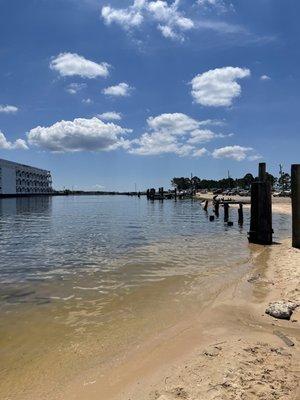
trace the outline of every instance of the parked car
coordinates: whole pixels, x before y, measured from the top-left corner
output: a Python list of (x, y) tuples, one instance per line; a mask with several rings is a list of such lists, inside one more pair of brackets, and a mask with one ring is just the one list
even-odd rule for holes
[(240, 190), (238, 194), (243, 197), (248, 196), (252, 195), (250, 194), (252, 193), (248, 190)]
[(276, 197), (291, 197), (291, 190), (284, 190), (286, 191), (282, 191), (278, 193), (274, 193), (273, 196)]
[(214, 195), (218, 194), (222, 194), (223, 193), (222, 189), (217, 189), (213, 190), (213, 192)]

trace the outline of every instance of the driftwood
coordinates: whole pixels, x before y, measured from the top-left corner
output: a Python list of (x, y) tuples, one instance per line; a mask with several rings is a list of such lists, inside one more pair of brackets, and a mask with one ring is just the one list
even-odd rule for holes
[(292, 347), (294, 346), (294, 342), (293, 342), (285, 335), (280, 331), (276, 330), (277, 331), (272, 332), (281, 339), (287, 346)]

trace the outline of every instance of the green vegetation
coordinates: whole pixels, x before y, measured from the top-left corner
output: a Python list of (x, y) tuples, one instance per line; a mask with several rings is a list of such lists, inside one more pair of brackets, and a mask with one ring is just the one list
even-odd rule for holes
[[(174, 177), (171, 181), (172, 186), (177, 188), (179, 190), (184, 190), (193, 189), (197, 190), (208, 189), (208, 190), (215, 189), (231, 189), (237, 187), (241, 189), (250, 189), (251, 183), (257, 180), (251, 173), (247, 173), (243, 178), (234, 179), (229, 177), (220, 180), (216, 180), (200, 179), (199, 177), (195, 176), (191, 178), (179, 177)], [(273, 188), (275, 188), (276, 184), (281, 182), (279, 182), (281, 178), (278, 179), (271, 174), (267, 173), (267, 178), (270, 182)], [(284, 182), (286, 183), (288, 179), (286, 176)], [(288, 174), (283, 174), (289, 176)]]

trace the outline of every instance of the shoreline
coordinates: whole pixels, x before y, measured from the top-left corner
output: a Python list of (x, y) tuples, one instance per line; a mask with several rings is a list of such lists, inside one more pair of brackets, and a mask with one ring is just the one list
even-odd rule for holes
[[(7, 345), (6, 355), (15, 356), (15, 365), (4, 362), (0, 374), (11, 371), (2, 382), (2, 393), (5, 399), (92, 400), (162, 400), (187, 399), (191, 400), (236, 399), (297, 399), (290, 394), (296, 390), (292, 383), (300, 377), (295, 364), (298, 360), (299, 323), (290, 321), (277, 321), (264, 313), (269, 301), (285, 299), (296, 301), (299, 296), (298, 288), (300, 280), (296, 267), (300, 260), (299, 251), (290, 248), (289, 241), (270, 247), (249, 245), (244, 230), (231, 230), (217, 240), (215, 228), (209, 223), (211, 239), (196, 234), (176, 242), (173, 236), (170, 242), (143, 247), (119, 260), (120, 265), (126, 265), (125, 276), (138, 270), (140, 257), (165, 255), (159, 270), (153, 269), (153, 279), (160, 270), (159, 276), (168, 277), (133, 290), (129, 297), (117, 297), (105, 311), (99, 307), (99, 295), (94, 296), (93, 291), (80, 300), (81, 289), (98, 289), (99, 283), (93, 274), (78, 285), (64, 284), (46, 304), (34, 306), (35, 300), (53, 295), (51, 285), (38, 292), (23, 292), (27, 295), (33, 293), (18, 310), (23, 314), (14, 338), (23, 345), (24, 352), (14, 351), (14, 341), (1, 342)], [(200, 202), (191, 201), (197, 213), (197, 220), (206, 223), (207, 215), (201, 209)], [(273, 333), (278, 329), (295, 343), (294, 348), (287, 348), (282, 340)], [(278, 214), (276, 223), (280, 225), (280, 232), (289, 233), (284, 227), (289, 219), (286, 214)], [(170, 276), (162, 274), (165, 259), (173, 272)], [(31, 325), (30, 337), (24, 327), (23, 321)], [(209, 249), (209, 257), (204, 259), (203, 244)], [(15, 315), (8, 313), (6, 322), (14, 321)], [(300, 319), (299, 308), (291, 319)], [(45, 329), (39, 327), (41, 315)], [(272, 368), (262, 362), (265, 358), (271, 364)], [(94, 314), (100, 310), (105, 319)], [(288, 371), (279, 377), (276, 371)], [(258, 388), (265, 390), (267, 395), (258, 392)], [(188, 267), (188, 275), (181, 269)], [(223, 228), (220, 220), (216, 227)], [(284, 386), (277, 389), (277, 382)], [(180, 261), (176, 264), (176, 253)], [(186, 260), (184, 254), (191, 254)], [(92, 323), (87, 330), (86, 323)]]
[[(252, 254), (250, 267), (215, 294), (193, 318), (178, 323), (127, 354), (109, 371), (99, 374), (96, 369), (88, 372), (84, 377), (70, 383), (62, 398), (70, 400), (92, 400), (97, 399), (120, 400), (142, 400), (203, 399), (207, 400), (220, 399), (278, 399), (297, 400), (300, 393), (297, 383), (300, 379), (300, 354), (298, 349), (300, 342), (300, 308), (296, 309), (290, 321), (276, 319), (265, 314), (265, 310), (271, 301), (284, 300), (292, 300), (300, 303), (300, 275), (296, 268), (300, 261), (300, 251), (292, 248), (290, 239), (284, 239), (282, 243), (269, 247), (250, 245)], [(295, 345), (289, 348), (276, 333), (278, 330), (293, 341)], [(277, 212), (288, 214), (288, 203), (283, 205), (278, 202)]]
[[(290, 198), (276, 197), (272, 197), (272, 211), (276, 213), (286, 214), (287, 215), (291, 215), (292, 210), (291, 207), (291, 200)], [(251, 201), (250, 197), (232, 196), (227, 196), (219, 195), (218, 198), (223, 198), (226, 200), (232, 199), (238, 202), (243, 202), (244, 207), (249, 209), (251, 205)], [(203, 201), (207, 200), (210, 202), (214, 201), (213, 200), (214, 195), (211, 193), (207, 193), (203, 194), (200, 193), (196, 194), (196, 199)], [(230, 207), (238, 207), (238, 204), (231, 204)]]

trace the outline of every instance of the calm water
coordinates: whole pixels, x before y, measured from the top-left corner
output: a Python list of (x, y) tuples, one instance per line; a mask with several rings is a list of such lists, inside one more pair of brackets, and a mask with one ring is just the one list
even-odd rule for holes
[[(39, 394), (40, 398), (59, 398), (57, 393), (51, 394), (54, 385), (63, 384), (77, 374), (84, 365), (88, 368), (104, 363), (133, 343), (176, 323), (179, 317), (200, 308), (208, 297), (219, 285), (224, 284), (233, 271), (238, 273), (249, 261), (251, 254), (246, 235), (249, 225), (249, 212), (245, 210), (245, 227), (237, 227), (237, 208), (230, 211), (234, 226), (230, 228), (224, 226), (221, 209), (219, 219), (211, 223), (198, 201), (191, 200), (155, 202), (124, 196), (71, 196), (69, 197), (9, 199), (0, 200), (0, 383), (0, 397), (14, 399), (34, 398)], [(288, 216), (278, 215), (274, 217), (275, 238), (290, 235), (290, 221)], [(60, 365), (64, 366), (63, 378)], [(30, 378), (35, 375), (34, 384)], [(17, 375), (18, 385), (14, 384)]]

